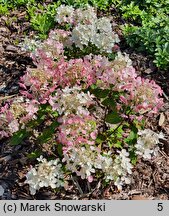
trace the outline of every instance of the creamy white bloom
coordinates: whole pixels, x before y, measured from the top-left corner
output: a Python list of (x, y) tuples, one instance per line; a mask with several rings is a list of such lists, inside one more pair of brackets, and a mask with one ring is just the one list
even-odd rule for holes
[(133, 167), (130, 162), (129, 155), (129, 153), (124, 149), (120, 150), (122, 151), (116, 151), (120, 154), (119, 155), (117, 158), (121, 161), (121, 167), (125, 170), (126, 170), (128, 174), (132, 174), (132, 170), (131, 170)]
[[(89, 43), (89, 42), (93, 44), (99, 49), (103, 52), (111, 53), (113, 48), (115, 44), (119, 42), (119, 38), (118, 35), (112, 32), (112, 28), (111, 30), (109, 28), (112, 27), (111, 26), (103, 28), (103, 26), (101, 30), (97, 28), (95, 23), (93, 23), (89, 25), (79, 24), (73, 29), (71, 39), (74, 44), (81, 49), (83, 49), (84, 44), (86, 47)], [(109, 29), (110, 30), (110, 31), (107, 30)]]
[(71, 148), (68, 152), (68, 154), (64, 154), (64, 157), (63, 162), (66, 162), (66, 168), (71, 171), (74, 172), (83, 179), (87, 179), (90, 181), (92, 181), (92, 173), (95, 173), (94, 163), (96, 156), (97, 156), (96, 151), (92, 150), (92, 148), (87, 149), (83, 147), (79, 148)]
[(110, 153), (104, 154), (101, 159), (102, 163), (102, 167), (101, 168), (105, 176), (105, 180), (108, 181), (113, 180), (115, 185), (117, 186), (119, 190), (121, 190), (123, 185), (125, 184), (129, 184), (130, 182), (130, 176), (132, 173), (132, 169), (133, 167), (131, 163), (130, 164), (130, 159), (128, 158), (129, 154), (125, 149), (120, 150), (122, 151), (118, 151), (119, 155), (116, 156), (114, 160), (113, 160), (111, 155)]
[(118, 61), (125, 62), (126, 63), (126, 67), (128, 67), (132, 66), (132, 62), (130, 58), (129, 59), (129, 54), (123, 53), (123, 55), (120, 51), (117, 53), (117, 57), (116, 55), (115, 60), (120, 60)]
[(42, 156), (36, 160), (40, 161), (38, 162), (40, 163), (36, 165), (35, 168), (31, 168), (29, 172), (26, 175), (27, 181), (26, 179), (25, 183), (29, 184), (30, 193), (33, 195), (35, 194), (37, 190), (38, 190), (42, 187), (49, 187), (54, 188), (59, 187), (64, 185), (63, 178), (64, 177), (63, 172), (61, 169), (61, 164), (59, 164), (59, 159), (48, 161), (44, 158)]
[(93, 24), (91, 25), (78, 24), (74, 29), (73, 28), (71, 40), (75, 43), (75, 45), (81, 49), (83, 49), (84, 44), (85, 45), (87, 46), (88, 44), (95, 35), (96, 34), (95, 30), (96, 32), (95, 26)]
[(130, 184), (131, 181), (130, 176), (132, 173), (132, 169), (133, 167), (131, 163), (130, 164), (130, 159), (128, 158), (129, 154), (125, 149), (120, 150), (122, 151), (118, 151), (119, 155), (117, 155), (114, 161), (114, 167), (113, 165), (115, 176), (116, 176), (115, 183), (113, 183), (117, 186), (118, 190), (121, 190), (124, 183), (126, 184)]
[(108, 169), (112, 166), (113, 160), (111, 156), (111, 152), (107, 152), (109, 153), (104, 153), (104, 155), (98, 154), (97, 158), (95, 160), (95, 165), (94, 163), (95, 168), (102, 169), (104, 171)]
[(117, 72), (124, 69), (126, 70), (126, 78), (127, 76), (127, 68), (130, 68), (132, 66), (132, 62), (131, 59), (130, 59), (128, 54), (124, 53), (123, 54), (119, 51), (118, 53), (117, 51), (117, 54), (114, 60), (113, 62), (112, 60), (112, 67), (114, 72)]
[(37, 48), (41, 46), (41, 42), (38, 38), (37, 40), (36, 37), (33, 39), (31, 39), (27, 37), (25, 37), (24, 41), (20, 43), (19, 42), (19, 46), (20, 46), (22, 51), (29, 51), (34, 52)]
[(137, 144), (135, 145), (136, 149), (136, 153), (141, 156), (143, 156), (144, 159), (150, 159), (153, 157), (151, 156), (156, 156), (158, 152), (158, 148), (157, 144), (159, 143), (159, 138), (164, 139), (164, 135), (161, 133), (158, 134), (153, 131), (149, 129), (144, 129), (146, 130), (139, 130), (138, 133), (139, 136), (137, 140)]
[(59, 24), (66, 23), (73, 23), (74, 19), (73, 20), (74, 12), (74, 8), (72, 6), (68, 6), (62, 5), (57, 8), (57, 13), (55, 19)]
[(14, 133), (18, 131), (19, 129), (19, 124), (17, 120), (16, 119), (14, 120), (11, 122), (10, 122), (8, 126), (11, 133)]
[(129, 184), (130, 182), (130, 175), (132, 174), (132, 170), (131, 170), (133, 167), (130, 162), (130, 159), (128, 158), (129, 154), (125, 149), (122, 149), (122, 151), (118, 151), (119, 155), (117, 155), (114, 160), (111, 154), (113, 153), (109, 152), (105, 152), (102, 154), (93, 146), (92, 146), (88, 148), (84, 147), (78, 148), (70, 148), (64, 155), (63, 163), (64, 162), (66, 162), (66, 168), (71, 171), (74, 172), (83, 179), (93, 180), (93, 178), (92, 174), (96, 172), (96, 170), (101, 170), (104, 175), (104, 179), (108, 182), (113, 180), (115, 184), (118, 188), (120, 190), (123, 184)]
[(88, 5), (87, 8), (80, 8), (75, 11), (76, 21), (76, 23), (87, 24), (87, 25), (90, 24), (94, 23), (97, 19), (97, 16), (95, 11), (94, 8)]
[(72, 25), (72, 30), (71, 34), (67, 39), (66, 41), (68, 42), (68, 47), (71, 48), (72, 44), (73, 44), (83, 50), (84, 46), (89, 46), (91, 42), (94, 45), (103, 52), (111, 53), (115, 43), (119, 43), (119, 39), (118, 35), (113, 32), (111, 26), (110, 19), (105, 17), (99, 18), (97, 18), (97, 15), (93, 7), (88, 6), (87, 8), (80, 8), (75, 10), (72, 8), (74, 7), (61, 5), (61, 6), (57, 8), (57, 10), (56, 21), (61, 24), (67, 23), (71, 23)]
[(120, 192), (122, 190), (123, 182), (122, 183), (121, 178), (118, 177), (115, 181), (114, 184), (118, 189)]
[(112, 33), (112, 32), (105, 33), (101, 32), (102, 33), (96, 33), (92, 39), (92, 43), (99, 49), (103, 52), (103, 51), (109, 53), (113, 52), (112, 51), (112, 47), (113, 48), (116, 42), (118, 42), (118, 37), (117, 35)]
[(97, 18), (96, 25), (97, 31), (99, 31), (101, 33), (107, 33), (112, 32), (112, 27), (111, 26), (110, 19), (106, 18), (107, 17), (103, 17), (98, 19)]
[(66, 87), (63, 89), (56, 92), (55, 96), (51, 97), (50, 98), (49, 102), (53, 109), (53, 110), (57, 110), (60, 115), (64, 113), (65, 117), (66, 116), (73, 113), (79, 115), (85, 114), (89, 114), (89, 112), (87, 109), (90, 105), (94, 103), (94, 102), (93, 98), (95, 97), (88, 92), (86, 93), (82, 92), (82, 91), (81, 87), (77, 86), (71, 87), (73, 88)]

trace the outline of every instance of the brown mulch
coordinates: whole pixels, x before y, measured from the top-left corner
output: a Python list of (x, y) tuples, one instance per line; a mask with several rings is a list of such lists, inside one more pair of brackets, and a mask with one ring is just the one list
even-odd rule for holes
[(25, 17), (26, 13), (23, 11), (14, 11), (8, 16), (1, 16), (0, 19), (0, 78), (1, 76), (0, 83), (0, 94), (5, 95), (17, 94), (18, 92), (19, 87), (17, 83), (18, 83), (20, 76), (22, 76), (28, 65), (33, 65), (31, 60), (27, 54), (21, 51), (21, 50), (17, 45), (21, 42), (22, 42), (25, 36), (24, 34), (31, 34), (29, 23), (26, 19)]
[[(12, 199), (93, 199), (123, 199), (128, 200), (141, 199), (158, 199), (165, 200), (169, 199), (169, 73), (158, 70), (153, 64), (151, 59), (141, 54), (133, 53), (133, 51), (129, 49), (124, 49), (125, 52), (129, 53), (137, 72), (144, 77), (153, 79), (164, 89), (164, 95), (165, 105), (162, 109), (160, 114), (155, 118), (147, 120), (147, 125), (152, 129), (156, 131), (163, 131), (167, 139), (160, 144), (160, 152), (158, 157), (150, 161), (139, 161), (139, 162), (133, 172), (132, 184), (123, 188), (125, 189), (120, 192), (112, 185), (104, 188), (100, 183), (94, 184), (87, 188), (83, 185), (87, 185), (82, 181), (74, 181), (80, 183), (83, 193), (80, 193), (71, 181), (67, 191), (53, 191), (45, 189), (41, 189), (35, 196), (30, 196), (28, 186), (24, 184), (25, 176), (29, 168), (30, 161), (27, 159), (26, 154), (31, 152), (32, 146), (26, 143), (16, 146), (12, 146), (8, 145), (7, 140), (0, 140), (0, 185), (4, 186), (5, 192), (1, 199), (11, 200)], [(9, 95), (17, 95), (19, 90), (18, 83), (19, 79), (24, 73), (27, 66), (34, 66), (28, 54), (22, 51), (17, 45), (24, 39), (25, 35), (31, 35), (35, 33), (31, 30), (29, 22), (26, 19), (24, 10), (20, 9), (20, 11), (13, 11), (8, 17), (4, 16), (0, 16), (0, 100)], [(160, 115), (163, 121), (159, 123)]]

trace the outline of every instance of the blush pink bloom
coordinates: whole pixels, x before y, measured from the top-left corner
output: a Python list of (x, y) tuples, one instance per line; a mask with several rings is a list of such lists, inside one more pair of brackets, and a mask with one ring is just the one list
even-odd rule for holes
[(93, 182), (93, 175), (92, 177), (91, 175), (87, 177), (87, 179), (90, 183)]
[(72, 114), (71, 114), (64, 119), (62, 124), (59, 126), (58, 141), (63, 144), (63, 145), (68, 147), (72, 146), (81, 145), (93, 145), (95, 142), (97, 134), (97, 128), (96, 121), (93, 116), (88, 115), (80, 116)]
[(159, 109), (163, 106), (163, 99), (161, 98), (163, 90), (162, 92), (162, 90), (155, 82), (148, 79), (144, 79), (140, 77), (136, 77), (138, 78), (134, 78), (130, 87), (124, 89), (126, 90), (126, 91), (124, 96), (120, 96), (120, 101), (126, 105), (129, 105), (134, 112), (137, 113), (141, 114), (141, 115), (147, 112), (149, 114), (157, 113)]

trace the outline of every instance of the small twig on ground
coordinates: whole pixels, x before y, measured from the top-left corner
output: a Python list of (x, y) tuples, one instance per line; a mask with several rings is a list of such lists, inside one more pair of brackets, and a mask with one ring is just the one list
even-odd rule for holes
[(17, 94), (13, 95), (12, 95), (1, 97), (0, 96), (0, 101), (2, 101), (8, 99), (9, 99), (16, 96)]
[(83, 195), (84, 194), (76, 178), (75, 176), (74, 178), (73, 174), (71, 177), (74, 184), (78, 189), (81, 195)]
[(87, 187), (89, 192), (91, 192), (91, 187), (89, 182), (87, 180)]
[(163, 92), (163, 95), (168, 102), (169, 100), (169, 99), (167, 95)]

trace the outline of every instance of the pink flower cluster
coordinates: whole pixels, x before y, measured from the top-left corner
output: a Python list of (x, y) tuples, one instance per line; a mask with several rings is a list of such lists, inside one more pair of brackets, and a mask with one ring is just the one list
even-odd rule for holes
[(20, 83), (20, 87), (24, 90), (21, 90), (21, 94), (25, 96), (30, 99), (34, 99), (43, 104), (48, 101), (49, 97), (55, 90), (55, 89), (59, 87), (64, 88), (67, 86), (71, 87), (75, 85), (82, 85), (83, 88), (87, 88), (91, 85), (96, 82), (95, 72), (89, 60), (84, 58), (85, 59), (71, 59), (68, 61), (66, 61), (66, 57), (64, 56), (62, 51), (55, 51), (58, 49), (60, 50), (60, 43), (57, 43), (57, 47), (50, 45), (54, 43), (55, 39), (48, 39), (48, 41), (44, 42), (45, 46), (44, 45), (36, 51), (36, 53), (33, 57), (34, 62), (37, 66), (37, 68), (28, 68), (25, 75), (21, 78)]
[[(157, 113), (163, 104), (161, 88), (153, 81), (139, 77), (133, 67), (128, 55), (119, 51), (114, 60), (110, 61), (107, 57), (99, 55), (85, 55), (81, 58), (73, 58), (70, 54), (74, 51), (75, 45), (80, 48), (82, 53), (89, 44), (95, 44), (98, 49), (103, 46), (107, 52), (111, 54), (113, 45), (118, 41), (118, 37), (112, 40), (112, 27), (109, 19), (105, 17), (97, 19), (97, 15), (92, 7), (88, 7), (87, 11), (84, 9), (76, 10), (68, 6), (60, 6), (56, 16), (56, 21), (63, 27), (65, 23), (69, 22), (72, 32), (61, 29), (52, 30), (49, 35), (49, 38), (40, 45), (39, 44), (31, 55), (36, 68), (28, 68), (25, 74), (20, 80), (21, 96), (19, 100), (12, 100), (0, 109), (0, 138), (13, 136), (12, 134), (23, 128), (30, 130), (28, 122), (39, 117), (39, 109), (45, 111), (44, 128), (56, 121), (61, 124), (55, 129), (54, 135), (50, 143), (56, 142), (61, 144), (63, 151), (62, 161), (64, 164), (64, 172), (62, 172), (62, 166), (56, 161), (49, 162), (45, 159), (40, 159), (44, 166), (53, 169), (59, 168), (61, 175), (57, 185), (61, 186), (65, 170), (76, 174), (82, 178), (92, 182), (97, 171), (102, 172), (103, 178), (106, 182), (113, 181), (116, 186), (120, 189), (124, 183), (129, 184), (133, 166), (132, 166), (129, 153), (127, 147), (129, 147), (126, 141), (122, 140), (124, 135), (128, 138), (130, 131), (130, 127), (123, 129), (123, 121), (120, 129), (114, 129), (107, 117), (110, 110), (114, 108), (114, 103), (121, 118), (141, 119), (144, 113), (152, 114)], [(48, 179), (44, 181), (34, 168), (28, 175), (30, 181), (26, 181), (35, 189), (33, 193), (42, 186), (51, 186), (55, 188), (57, 180), (55, 175), (51, 183)], [(120, 143), (122, 151), (117, 150), (114, 144), (112, 147), (108, 144), (109, 140), (113, 143), (116, 138)], [(31, 131), (37, 131), (35, 138), (37, 138), (41, 132), (36, 126)], [(138, 149), (142, 153), (144, 149), (139, 144)], [(104, 111), (106, 102), (111, 104)], [(104, 141), (97, 136), (103, 134)], [(115, 94), (112, 105), (110, 99)], [(98, 145), (98, 142), (104, 143), (104, 145)], [(38, 177), (40, 184), (36, 185)], [(109, 135), (112, 130), (114, 134)], [(45, 113), (49, 110), (49, 115)], [(74, 32), (72, 29), (75, 24)], [(101, 96), (96, 94), (103, 93)], [(129, 114), (126, 111), (131, 110)], [(32, 175), (33, 171), (36, 175)]]
[[(0, 138), (5, 137), (9, 137), (12, 133), (13, 131), (17, 131), (18, 129), (18, 122), (14, 120), (14, 118), (13, 114), (9, 111), (9, 106), (7, 103), (5, 106), (1, 107), (0, 114)], [(9, 127), (11, 124), (12, 128), (11, 126), (12, 132)]]
[[(121, 60), (116, 58), (113, 62), (109, 62), (107, 58), (100, 56), (90, 56), (92, 55), (86, 57), (89, 59), (92, 65), (96, 75), (96, 82), (98, 87), (105, 89), (112, 88), (113, 91), (117, 91), (122, 94), (120, 97), (120, 101), (127, 106), (130, 106), (131, 110), (141, 115), (145, 113), (145, 112), (149, 112), (149, 114), (157, 113), (159, 109), (163, 106), (163, 99), (159, 96), (162, 96), (162, 91), (161, 87), (156, 84), (153, 80), (145, 79), (138, 76), (137, 75), (134, 68), (130, 65), (128, 66), (126, 60), (126, 65), (124, 64), (124, 60), (123, 56)], [(113, 84), (113, 88), (111, 87)]]
[(67, 86), (82, 85), (84, 89), (85, 88), (89, 87), (91, 85), (95, 82), (95, 75), (93, 70), (92, 69), (90, 62), (86, 61), (82, 59), (73, 59), (66, 62), (67, 61), (62, 61), (61, 64), (59, 64), (58, 68), (59, 76), (57, 76), (57, 82), (59, 86), (63, 87)]
[(95, 144), (95, 140), (97, 136), (97, 126), (96, 121), (93, 116), (88, 115), (80, 116), (72, 114), (68, 116), (67, 117), (67, 118), (63, 120), (62, 124), (59, 126), (58, 141), (64, 145), (65, 146), (64, 151), (67, 151), (74, 146), (93, 145)]
[(40, 63), (37, 68), (32, 69), (28, 69), (26, 74), (22, 77), (20, 85), (26, 90), (21, 92), (22, 94), (31, 99), (35, 99), (40, 103), (46, 103), (49, 99), (50, 95), (58, 88), (64, 88), (67, 86), (72, 87), (76, 85), (82, 86), (83, 89), (87, 88), (93, 84), (97, 84), (97, 86), (103, 89), (107, 89), (114, 85), (112, 90), (117, 91), (124, 94), (120, 98), (122, 103), (130, 106), (137, 113), (141, 114), (149, 110), (152, 113), (156, 113), (163, 104), (163, 100), (158, 96), (162, 96), (162, 91), (160, 87), (153, 81), (139, 77), (137, 75), (134, 68), (131, 66), (127, 66), (125, 67), (121, 65), (114, 67), (115, 61), (117, 64), (117, 59), (112, 62), (108, 61), (108, 59), (104, 57), (98, 56), (92, 56), (92, 55), (84, 57), (84, 59), (73, 59), (66, 61), (64, 57), (58, 61), (54, 61), (49, 57), (41, 55)]
[(133, 111), (140, 114), (144, 114), (144, 113), (148, 112), (149, 115), (155, 113), (157, 113), (159, 109), (163, 106), (163, 99), (158, 96), (162, 96), (162, 90), (153, 80), (151, 81), (148, 79), (144, 79), (140, 77), (138, 77), (132, 80), (134, 81), (129, 85), (123, 86), (122, 88), (128, 92), (123, 96), (120, 97), (120, 100), (126, 105), (130, 106)]
[(101, 89), (111, 88), (109, 87), (113, 85), (113, 90), (116, 91), (120, 91), (118, 92), (124, 91), (124, 90), (127, 86), (131, 86), (133, 81), (137, 76), (137, 75), (134, 68), (133, 67), (129, 65), (128, 67), (127, 62), (124, 62), (124, 59), (122, 59), (118, 61), (116, 59), (113, 61), (112, 62), (107, 59), (106, 57), (98, 56), (94, 56), (90, 55), (85, 58), (89, 59), (92, 65), (96, 75), (96, 78), (98, 87), (103, 88)]
[(64, 49), (66, 47), (70, 47), (71, 49), (72, 44), (72, 40), (71, 42), (69, 35), (70, 37), (71, 33), (70, 31), (66, 31), (62, 29), (53, 29), (55, 30), (51, 30), (49, 34), (49, 39), (52, 40), (57, 41), (62, 44), (63, 44)]
[(19, 97), (21, 98), (16, 98), (15, 100), (11, 100), (2, 107), (1, 106), (0, 113), (0, 138), (13, 136), (11, 135), (16, 132), (21, 128), (23, 129), (25, 126), (25, 124), (31, 120), (36, 118), (36, 114), (39, 108), (39, 105), (37, 101), (33, 100), (25, 102), (23, 101), (23, 97)]
[[(119, 111), (123, 104), (130, 107), (132, 111), (136, 114), (142, 115), (146, 112), (150, 113), (157, 113), (163, 104), (163, 99), (158, 96), (162, 96), (162, 90), (155, 82), (137, 76), (134, 68), (128, 64), (123, 55), (119, 55), (115, 60), (110, 62), (106, 57), (89, 55), (84, 57), (83, 59), (72, 59), (67, 61), (62, 51), (55, 51), (59, 57), (56, 61), (52, 48), (54, 43), (49, 41), (43, 43), (46, 45), (44, 51), (42, 48), (37, 51), (39, 55), (38, 57), (34, 56), (34, 60), (37, 65), (37, 68), (28, 68), (26, 74), (21, 79), (20, 86), (22, 87), (21, 94), (28, 99), (28, 102), (23, 105), (25, 111), (19, 121), (22, 124), (28, 121), (32, 118), (34, 118), (40, 104), (48, 103), (51, 98), (59, 89), (63, 89), (66, 87), (81, 86), (82, 91), (94, 84), (103, 89), (112, 89), (112, 91), (117, 91), (121, 94), (119, 103), (118, 101)], [(2, 125), (14, 124), (15, 132), (19, 126), (18, 120), (16, 121), (9, 120), (8, 116), (10, 116), (10, 110), (9, 113), (5, 113), (1, 114), (1, 127), (6, 127)], [(8, 136), (7, 132), (2, 132), (4, 136)], [(49, 44), (49, 51), (47, 47)], [(51, 53), (48, 56), (47, 53)], [(51, 105), (55, 107), (55, 104)], [(57, 48), (61, 50), (63, 49)]]

